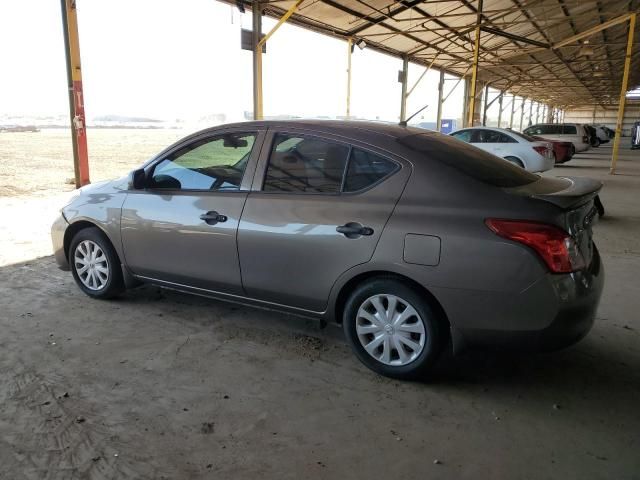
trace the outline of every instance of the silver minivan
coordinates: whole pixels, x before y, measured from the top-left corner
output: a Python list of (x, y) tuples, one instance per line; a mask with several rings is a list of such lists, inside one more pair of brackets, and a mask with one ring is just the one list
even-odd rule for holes
[(524, 129), (523, 133), (527, 135), (538, 136), (548, 140), (567, 141), (572, 142), (574, 148), (572, 155), (578, 152), (586, 151), (590, 148), (589, 135), (585, 129), (584, 125), (577, 123), (561, 123), (557, 124), (551, 123), (536, 124)]

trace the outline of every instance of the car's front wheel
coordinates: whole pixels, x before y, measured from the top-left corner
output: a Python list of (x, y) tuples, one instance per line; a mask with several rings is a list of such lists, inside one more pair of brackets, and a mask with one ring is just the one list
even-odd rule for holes
[(96, 227), (91, 227), (79, 231), (72, 239), (69, 251), (69, 261), (74, 279), (81, 290), (91, 297), (99, 299), (106, 299), (114, 297), (124, 290), (124, 284), (117, 254), (106, 235)]
[(358, 358), (370, 369), (385, 376), (401, 379), (412, 379), (424, 376), (435, 363), (441, 350), (445, 334), (442, 330), (440, 320), (423, 295), (413, 288), (394, 278), (380, 277), (367, 282), (356, 288), (347, 301), (343, 315), (343, 326), (346, 337)]

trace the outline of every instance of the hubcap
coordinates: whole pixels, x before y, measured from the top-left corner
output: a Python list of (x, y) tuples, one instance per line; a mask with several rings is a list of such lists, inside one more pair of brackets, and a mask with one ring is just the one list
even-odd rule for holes
[(426, 337), (426, 331), (423, 321), (417, 311), (408, 302), (397, 296), (393, 295), (379, 294), (366, 299), (359, 308), (356, 320), (356, 333), (361, 344), (367, 353), (378, 361), (387, 365), (396, 366), (401, 366), (409, 364), (417, 358), (424, 348)]
[(75, 250), (74, 257), (74, 264), (76, 272), (80, 280), (85, 286), (91, 290), (99, 290), (105, 287), (109, 276), (109, 265), (105, 254), (98, 244), (90, 240), (85, 240), (78, 244)]

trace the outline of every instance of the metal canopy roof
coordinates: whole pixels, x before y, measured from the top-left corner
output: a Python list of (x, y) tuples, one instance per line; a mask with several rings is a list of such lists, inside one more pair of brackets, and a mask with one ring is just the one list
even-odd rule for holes
[[(640, 9), (640, 0), (484, 0), (481, 19), (481, 32), (478, 80), (489, 83), (492, 87), (502, 89), (559, 107), (601, 104), (617, 104), (621, 87), (629, 22), (620, 17)], [(474, 31), (477, 20), (478, 0), (404, 0), (395, 2), (387, 0), (305, 0), (288, 21), (303, 27), (341, 38), (363, 39), (368, 47), (401, 57), (407, 55), (410, 61), (435, 67), (457, 75), (469, 73), (473, 60)], [(290, 1), (260, 1), (265, 16), (279, 17), (296, 2)], [(640, 88), (640, 49), (634, 48), (629, 83), (629, 89)], [(582, 37), (582, 33), (588, 33), (611, 21), (611, 26)], [(251, 5), (251, 0), (229, 1), (227, 3)], [(640, 42), (640, 29), (636, 29), (634, 44)]]

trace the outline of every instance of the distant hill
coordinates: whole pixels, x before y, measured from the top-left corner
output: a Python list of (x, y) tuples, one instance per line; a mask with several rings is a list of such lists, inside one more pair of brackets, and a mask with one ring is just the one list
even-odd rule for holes
[(101, 116), (92, 117), (94, 122), (106, 122), (129, 123), (162, 123), (162, 120), (155, 119), (143, 117), (134, 117), (118, 115), (103, 115)]

